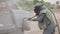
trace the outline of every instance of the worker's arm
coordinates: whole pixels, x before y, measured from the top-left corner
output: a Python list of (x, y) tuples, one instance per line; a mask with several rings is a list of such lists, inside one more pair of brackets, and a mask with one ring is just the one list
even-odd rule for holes
[(41, 22), (45, 19), (43, 18), (47, 15), (44, 13), (40, 14), (36, 19), (32, 19), (32, 21), (37, 21)]

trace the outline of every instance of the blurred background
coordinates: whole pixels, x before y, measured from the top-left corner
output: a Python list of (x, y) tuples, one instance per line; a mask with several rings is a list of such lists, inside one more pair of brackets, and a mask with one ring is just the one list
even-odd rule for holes
[(34, 5), (38, 3), (41, 3), (47, 6), (48, 8), (53, 9), (60, 9), (60, 1), (58, 0), (17, 0), (17, 2), (20, 6), (24, 8), (33, 9)]

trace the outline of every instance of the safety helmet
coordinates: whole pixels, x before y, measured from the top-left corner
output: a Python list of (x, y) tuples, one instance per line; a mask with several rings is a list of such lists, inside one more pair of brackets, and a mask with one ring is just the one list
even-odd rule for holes
[(42, 10), (43, 9), (43, 5), (41, 4), (37, 4), (36, 6), (35, 4), (34, 11), (36, 14), (37, 15), (39, 15), (41, 9)]

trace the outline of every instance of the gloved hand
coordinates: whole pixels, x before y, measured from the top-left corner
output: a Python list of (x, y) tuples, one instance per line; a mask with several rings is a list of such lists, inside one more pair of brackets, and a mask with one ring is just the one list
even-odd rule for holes
[(41, 31), (43, 28), (40, 28)]
[(30, 20), (31, 20), (31, 18), (27, 19)]

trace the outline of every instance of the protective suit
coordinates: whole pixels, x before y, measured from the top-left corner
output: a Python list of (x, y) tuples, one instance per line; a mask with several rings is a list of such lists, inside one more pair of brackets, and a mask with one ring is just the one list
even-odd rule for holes
[[(40, 19), (44, 18), (42, 21), (44, 22), (42, 23), (37, 24), (39, 25), (40, 28), (40, 26), (43, 27), (44, 30), (43, 34), (55, 34), (55, 30), (56, 24), (55, 25), (56, 21), (54, 16), (51, 12), (51, 11), (46, 8), (44, 9), (39, 13), (41, 14), (45, 13), (44, 14), (43, 16), (45, 17), (43, 17)], [(45, 14), (46, 16), (44, 16)], [(40, 20), (39, 19), (39, 21), (40, 21)]]
[[(24, 31), (28, 31), (30, 28), (29, 28), (29, 23), (26, 21), (27, 19), (30, 16), (30, 13), (28, 11), (24, 11), (23, 9), (21, 9), (21, 7), (19, 8), (19, 10), (11, 10), (11, 9), (9, 9), (9, 7), (7, 6), (7, 4), (5, 4), (5, 1), (2, 1), (0, 5), (0, 34), (24, 34)], [(1, 7), (3, 7), (1, 8)], [(7, 6), (7, 7), (6, 6)], [(17, 7), (18, 7), (18, 6)], [(7, 7), (8, 7), (8, 8)]]
[(55, 30), (56, 24), (55, 25), (56, 21), (55, 18), (52, 12), (47, 8), (41, 4), (42, 5), (39, 5), (35, 6), (34, 12), (36, 13), (37, 18), (31, 19), (33, 21), (38, 21), (38, 25), (40, 29), (43, 29), (43, 34), (55, 34)]

